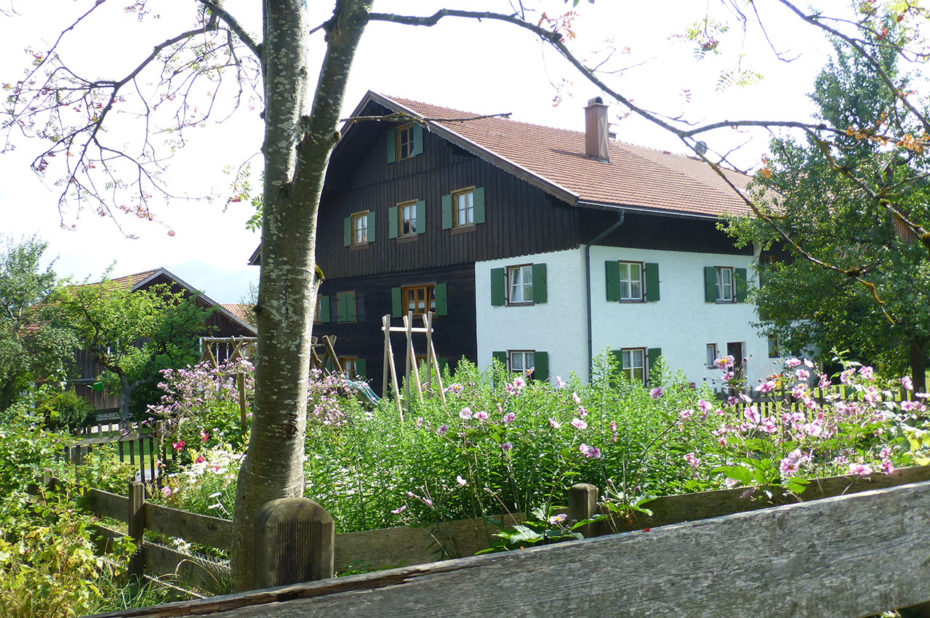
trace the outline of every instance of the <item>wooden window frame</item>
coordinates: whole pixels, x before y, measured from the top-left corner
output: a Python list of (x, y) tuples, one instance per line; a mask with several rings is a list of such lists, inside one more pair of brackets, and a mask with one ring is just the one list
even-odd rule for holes
[[(648, 384), (647, 349), (640, 347), (635, 348), (623, 348), (620, 350), (621, 354), (621, 364), (620, 369), (626, 376), (630, 383), (636, 383), (637, 381), (635, 374), (636, 369), (640, 369), (642, 373), (642, 378), (640, 382), (644, 385)], [(637, 366), (632, 363), (634, 353), (639, 353), (641, 360), (641, 365)], [(625, 360), (628, 354), (631, 362), (629, 367), (626, 366)]]
[[(620, 290), (620, 302), (629, 303), (640, 303), (645, 302), (645, 266), (643, 262), (619, 260), (620, 274), (619, 280)], [(624, 278), (624, 266), (628, 267), (636, 265), (639, 270), (639, 276), (637, 281), (632, 278)], [(630, 285), (630, 295), (624, 295), (624, 284)], [(634, 283), (639, 286), (639, 295), (633, 295), (633, 287)]]
[[(533, 263), (525, 264), (507, 266), (505, 272), (506, 276), (505, 281), (506, 303), (509, 306), (525, 306), (534, 304), (533, 295), (533, 283), (532, 279), (533, 273)], [(513, 293), (514, 289), (512, 285), (513, 280), (512, 273), (517, 270), (528, 271), (530, 279), (529, 288), (529, 298), (526, 297), (526, 291), (527, 287), (526, 283), (522, 283), (521, 286), (524, 298), (518, 301), (513, 300)]]
[[(475, 226), (475, 209), (474, 205), (475, 197), (475, 186), (456, 190), (451, 193), (452, 203), (452, 229), (473, 229)], [(459, 221), (459, 197), (465, 196), (467, 201), (470, 196), (470, 209), (466, 201), (465, 216), (466, 221), (463, 223)], [(468, 213), (471, 213), (471, 222), (468, 221)]]
[(718, 357), (719, 359), (717, 344), (715, 343), (707, 343), (706, 346), (706, 368), (716, 368), (716, 361)]
[[(369, 243), (368, 232), (368, 216), (370, 211), (366, 210), (350, 214), (351, 222), (351, 242), (350, 246), (354, 247), (367, 245)], [(359, 240), (359, 232), (364, 230), (364, 239)], [(360, 227), (358, 222), (362, 222)]]
[(425, 290), (426, 294), (424, 305), (426, 310), (422, 312), (417, 310), (416, 297), (414, 297), (414, 305), (413, 315), (423, 315), (427, 311), (433, 311), (435, 315), (435, 284), (430, 283), (428, 284), (407, 285), (401, 286), (401, 306), (405, 316), (410, 310), (410, 306), (408, 297), (410, 292), (414, 292), (418, 290)]
[[(396, 161), (412, 158), (415, 148), (415, 136), (413, 123), (406, 123), (395, 128), (395, 137)], [(403, 150), (406, 146), (406, 152)]]
[[(735, 272), (734, 267), (728, 266), (715, 266), (716, 284), (717, 294), (716, 303), (729, 304), (737, 302), (737, 296)], [(729, 298), (724, 293), (724, 283), (722, 280), (722, 274), (725, 272), (729, 273)]]
[(340, 324), (358, 324), (357, 297), (355, 290), (351, 290), (349, 291), (336, 292), (337, 308), (342, 305), (341, 298), (350, 297), (353, 308), (352, 315), (355, 317), (351, 320), (343, 320), (339, 311), (337, 310), (336, 322)]
[[(417, 218), (417, 199), (411, 201), (403, 202), (397, 204), (397, 238), (413, 238), (417, 236), (418, 232), (416, 228)], [(409, 222), (409, 227), (410, 231), (404, 233), (404, 226), (405, 222)], [(404, 214), (406, 209), (409, 209), (410, 216), (409, 220), (405, 218)]]
[(358, 379), (358, 375), (356, 371), (356, 364), (359, 359), (357, 356), (339, 356), (338, 358), (340, 366), (342, 367), (343, 373), (349, 381)]
[[(527, 376), (527, 371), (530, 369), (535, 369), (535, 350), (507, 350), (507, 367), (509, 372), (519, 372), (525, 376)], [(524, 367), (520, 369), (515, 368), (514, 361), (515, 355), (521, 355), (522, 357)], [(533, 364), (528, 367), (526, 365), (526, 355), (533, 355)]]

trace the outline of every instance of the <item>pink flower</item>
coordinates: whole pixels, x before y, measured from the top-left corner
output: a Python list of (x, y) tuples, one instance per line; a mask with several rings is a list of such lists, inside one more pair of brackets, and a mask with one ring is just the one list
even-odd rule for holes
[(753, 405), (746, 408), (743, 413), (744, 418), (753, 424), (757, 424), (761, 421), (761, 416), (757, 409), (755, 405)]
[(560, 389), (564, 388), (566, 384), (561, 377), (562, 376), (557, 376), (555, 377), (556, 389)]
[(461, 475), (457, 475), (456, 480), (456, 481), (459, 486), (463, 486), (467, 484), (467, 482)]
[(865, 464), (857, 463), (853, 463), (849, 465), (849, 473), (861, 476), (867, 476), (871, 474), (872, 470), (870, 466)]
[(693, 452), (690, 452), (684, 456), (685, 461), (689, 464), (692, 469), (696, 469), (700, 464), (700, 460), (695, 456)]
[(580, 418), (582, 418), (586, 417), (588, 413), (586, 409), (582, 406), (578, 406), (578, 414)]
[(583, 443), (582, 443), (579, 448), (584, 457), (589, 458), (599, 459), (602, 455), (600, 449), (595, 447), (589, 446)]
[(559, 429), (561, 425), (561, 424), (554, 419), (552, 418), (548, 418), (550, 426), (555, 429)]
[(777, 432), (777, 425), (775, 419), (772, 417), (766, 417), (763, 421), (762, 425), (760, 426), (760, 430), (764, 432), (769, 434)]
[(207, 442), (209, 438), (209, 433), (203, 430), (202, 429), (199, 433), (199, 434), (203, 442)]
[(165, 486), (160, 489), (162, 494), (165, 498), (169, 497), (172, 493), (171, 487)]
[(921, 409), (923, 405), (917, 401), (900, 401), (900, 407), (902, 411), (909, 412)]
[(793, 476), (798, 470), (801, 464), (808, 462), (811, 457), (804, 455), (800, 449), (795, 449), (780, 461), (780, 470), (784, 477)]
[(512, 450), (513, 446), (510, 442), (505, 442), (500, 445), (500, 447), (504, 452), (508, 452)]
[(818, 387), (822, 389), (827, 388), (830, 384), (830, 380), (829, 376), (825, 373), (824, 373), (820, 375), (820, 378), (818, 383)]
[(419, 429), (421, 428), (423, 423), (423, 419), (422, 417), (418, 417), (416, 421), (416, 428)]
[(772, 379), (757, 386), (755, 390), (759, 392), (766, 393), (770, 392), (775, 388), (775, 383)]
[(473, 415), (471, 410), (469, 407), (465, 407), (460, 411), (459, 415), (461, 419), (466, 420), (471, 419)]
[(580, 430), (586, 429), (588, 425), (586, 422), (579, 418), (571, 420), (571, 425)]
[(509, 412), (503, 416), (502, 421), (505, 424), (509, 424), (514, 420), (516, 415), (512, 412)]
[(565, 513), (554, 515), (549, 517), (548, 520), (549, 525), (555, 525), (564, 521), (567, 519), (567, 515)]
[(810, 375), (809, 371), (803, 368), (800, 368), (795, 371), (795, 374), (798, 380), (805, 382), (809, 379)]
[(474, 418), (478, 419), (480, 421), (484, 421), (488, 419), (488, 415), (487, 412), (483, 411), (478, 411), (480, 412), (475, 413)]
[(444, 435), (448, 432), (449, 428), (449, 424), (443, 424), (437, 429), (437, 433), (440, 435)]
[(862, 378), (869, 381), (873, 379), (874, 369), (870, 366), (863, 366), (859, 369), (859, 373)]
[(199, 456), (195, 459), (195, 463), (202, 463), (206, 461), (205, 457), (202, 455), (197, 455)]
[(581, 405), (581, 400), (577, 393), (573, 392), (571, 397), (573, 402), (577, 405)]
[(679, 412), (679, 416), (680, 420), (685, 421), (689, 420), (694, 412), (690, 409), (686, 409)]
[(891, 461), (889, 460), (883, 460), (881, 463), (881, 467), (884, 474), (892, 474), (895, 469)]
[(909, 391), (913, 391), (913, 383), (910, 376), (905, 376), (901, 378), (901, 383), (902, 387)]
[(661, 387), (656, 387), (650, 390), (650, 395), (652, 399), (657, 399), (663, 396), (665, 390)]
[(698, 404), (698, 408), (702, 413), (706, 413), (710, 412), (713, 407), (711, 403), (703, 399), (699, 399)]
[(405, 511), (407, 507), (406, 505), (403, 505), (391, 511), (394, 514), (400, 514)]
[(172, 442), (172, 445), (173, 449), (177, 452), (179, 452), (184, 449), (185, 443), (183, 440), (175, 442)]
[(513, 382), (513, 385), (516, 389), (520, 389), (524, 388), (526, 383), (524, 379), (520, 377), (516, 377)]
[(786, 367), (791, 368), (797, 367), (802, 364), (801, 360), (795, 357), (791, 357), (793, 358), (789, 358), (786, 362)]
[(610, 425), (610, 429), (612, 432), (616, 432), (617, 430), (617, 425), (616, 421), (611, 421)]

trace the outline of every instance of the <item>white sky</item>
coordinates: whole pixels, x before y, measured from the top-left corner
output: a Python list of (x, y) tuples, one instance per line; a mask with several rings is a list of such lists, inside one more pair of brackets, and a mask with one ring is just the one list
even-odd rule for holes
[[(39, 145), (20, 140), (17, 151), (0, 157), (0, 233), (19, 236), (36, 234), (49, 243), (49, 256), (57, 256), (56, 271), (65, 277), (97, 279), (110, 264), (114, 264), (113, 277), (163, 266), (219, 302), (237, 302), (246, 295), (249, 281), (257, 280), (257, 269), (244, 265), (260, 239), (243, 226), (251, 213), (245, 203), (223, 208), (230, 180), (222, 169), (237, 166), (260, 149), (261, 125), (257, 110), (244, 110), (232, 122), (188, 134), (188, 146), (175, 157), (169, 177), (173, 193), (193, 198), (213, 194), (216, 200), (177, 199), (155, 212), (158, 224), (124, 219), (124, 228), (140, 237), (127, 240), (110, 220), (99, 218), (92, 210), (64, 212), (69, 231), (60, 227), (56, 193), (27, 168)], [(692, 121), (758, 118), (805, 118), (812, 110), (806, 95), (830, 48), (816, 31), (791, 20), (774, 4), (759, 3), (772, 40), (781, 52), (800, 58), (789, 64), (777, 61), (758, 30), (751, 31), (746, 40), (747, 61), (765, 76), (759, 85), (717, 92), (714, 86), (722, 68), (733, 64), (743, 36), (732, 30), (719, 57), (696, 63), (692, 46), (670, 37), (701, 16), (705, 6), (719, 11), (719, 0), (673, 0), (654, 4), (631, 0), (597, 0), (596, 4), (580, 3), (573, 48), (601, 51), (609, 37), (618, 48), (629, 47), (631, 53), (616, 53), (614, 61), (639, 67), (606, 78), (637, 103), (657, 107), (671, 115), (685, 114)], [(450, 20), (430, 29), (375, 23), (369, 26), (357, 55), (346, 100), (349, 112), (368, 89), (479, 113), (513, 112), (513, 119), (582, 130), (584, 102), (598, 92), (527, 33), (516, 32), (512, 26)], [(133, 65), (158, 42), (159, 28), (169, 33), (175, 16), (165, 14), (157, 23), (141, 23), (121, 10), (128, 2), (112, 0), (113, 8), (95, 21), (70, 36), (74, 44), (65, 48), (86, 72), (112, 76), (112, 69)], [(18, 80), (27, 61), (24, 46), (45, 49), (76, 13), (91, 5), (93, 1), (23, 0), (16, 5), (19, 17), (0, 18), (0, 83)], [(374, 11), (427, 14), (442, 6), (508, 11), (507, 0), (409, 1), (379, 0)], [(681, 151), (681, 145), (636, 119), (617, 119), (614, 128), (621, 140)], [(742, 167), (756, 166), (768, 140), (761, 134), (736, 157)], [(728, 129), (706, 139), (712, 149), (726, 150), (751, 138)], [(190, 14), (186, 2), (149, 0), (152, 9)], [(528, 1), (527, 6), (545, 5), (553, 15), (569, 6), (558, 0)], [(232, 14), (242, 7), (255, 12), (256, 0), (226, 0)], [(313, 16), (326, 19), (329, 3), (309, 0)], [(553, 107), (554, 87), (564, 79), (563, 102)], [(258, 31), (254, 13), (242, 19)]]

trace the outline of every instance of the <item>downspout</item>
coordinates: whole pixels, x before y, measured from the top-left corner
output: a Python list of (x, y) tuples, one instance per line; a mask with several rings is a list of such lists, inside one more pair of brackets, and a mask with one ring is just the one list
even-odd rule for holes
[(587, 317), (587, 335), (588, 369), (589, 370), (588, 381), (590, 382), (593, 376), (593, 336), (592, 313), (591, 280), (590, 255), (590, 247), (617, 229), (624, 223), (625, 217), (625, 210), (621, 209), (617, 221), (609, 227), (605, 229), (588, 242), (585, 246), (585, 271), (586, 293)]

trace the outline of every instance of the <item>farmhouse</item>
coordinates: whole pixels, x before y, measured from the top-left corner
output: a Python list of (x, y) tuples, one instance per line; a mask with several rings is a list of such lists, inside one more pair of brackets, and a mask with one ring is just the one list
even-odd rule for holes
[[(768, 341), (753, 329), (754, 308), (744, 300), (754, 281), (752, 248), (738, 249), (715, 226), (721, 214), (747, 214), (747, 206), (721, 178), (698, 160), (616, 141), (608, 134), (607, 107), (595, 98), (584, 110), (584, 131), (571, 131), (523, 123), (499, 116), (487, 117), (369, 92), (360, 102), (333, 153), (320, 206), (317, 259), (326, 276), (320, 291), (314, 333), (336, 335), (337, 350), (349, 371), (380, 385), (383, 353), (382, 316), (435, 311), (434, 340), (438, 356), (452, 363), (464, 356), (485, 368), (497, 357), (515, 372), (534, 368), (536, 378), (575, 375), (589, 380), (592, 357), (606, 350), (614, 353), (631, 379), (648, 383), (650, 365), (660, 356), (695, 383), (716, 378), (713, 359), (730, 353), (751, 383), (772, 372)], [(749, 178), (728, 171), (727, 179), (743, 189)]]
[[(257, 331), (248, 321), (247, 310), (243, 305), (217, 303), (179, 278), (164, 267), (108, 280), (113, 285), (133, 291), (145, 290), (157, 285), (164, 285), (173, 293), (182, 293), (186, 296), (194, 296), (197, 307), (204, 309), (212, 309), (213, 313), (207, 319), (205, 325), (207, 330), (202, 334), (217, 337), (254, 337)], [(76, 372), (79, 376), (70, 381), (78, 394), (93, 404), (98, 412), (116, 412), (119, 408), (119, 395), (107, 393), (96, 386), (103, 368), (97, 361), (91, 350), (79, 350), (76, 355)]]

